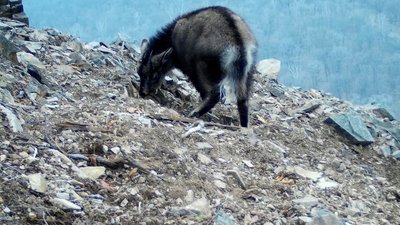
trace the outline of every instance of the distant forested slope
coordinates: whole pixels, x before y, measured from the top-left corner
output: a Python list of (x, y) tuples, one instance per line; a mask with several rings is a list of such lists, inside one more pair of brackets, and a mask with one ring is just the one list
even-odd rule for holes
[(32, 26), (41, 27), (53, 27), (74, 34), (86, 41), (98, 40), (111, 41), (119, 34), (134, 40), (139, 40), (152, 34), (158, 29), (178, 15), (192, 9), (210, 5), (223, 5), (231, 8), (243, 16), (251, 26), (256, 34), (259, 42), (259, 59), (273, 57), (282, 60), (281, 81), (287, 85), (301, 87), (305, 89), (314, 88), (324, 90), (345, 99), (364, 104), (374, 102), (390, 107), (400, 118), (400, 12), (400, 1), (396, 0), (379, 1), (375, 0), (322, 0), (318, 1), (308, 0), (276, 0), (262, 1), (248, 0), (244, 1), (190, 0), (169, 1), (157, 0), (138, 1), (130, 0), (99, 1), (94, 0), (24, 0), (25, 9), (30, 18)]

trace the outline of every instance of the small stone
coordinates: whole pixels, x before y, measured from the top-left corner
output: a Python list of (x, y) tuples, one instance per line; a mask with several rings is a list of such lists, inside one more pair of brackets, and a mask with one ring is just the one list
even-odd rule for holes
[(87, 167), (79, 168), (79, 170), (78, 175), (82, 178), (89, 178), (94, 180), (105, 174), (105, 170), (106, 168), (102, 166), (91, 166)]
[(0, 55), (4, 56), (5, 57), (9, 60), (15, 63), (17, 63), (18, 59), (18, 52), (19, 50), (15, 44), (10, 41), (4, 36), (1, 33), (0, 35)]
[(206, 165), (208, 165), (212, 163), (212, 160), (208, 157), (205, 155), (201, 153), (198, 153), (197, 158), (198, 156), (198, 160), (202, 163)]
[(246, 166), (250, 168), (254, 168), (254, 166), (251, 162), (250, 160), (242, 160), (242, 161)]
[(56, 193), (56, 197), (62, 199), (69, 200), (70, 198), (70, 194), (68, 193), (63, 192), (61, 193)]
[(197, 148), (200, 149), (213, 149), (213, 146), (206, 142), (197, 142), (196, 145)]
[[(9, 90), (0, 88), (0, 100), (8, 104), (13, 104), (15, 103), (15, 99), (14, 98)], [(1, 81), (1, 77), (0, 79)]]
[(215, 221), (215, 225), (235, 225), (236, 223), (234, 218), (226, 213), (225, 213), (222, 209), (217, 211)]
[(226, 189), (227, 185), (227, 184), (220, 180), (214, 180), (214, 182), (213, 182), (218, 188), (222, 189)]
[(46, 69), (45, 67), (40, 60), (35, 57), (35, 56), (30, 53), (24, 52), (18, 52), (17, 55), (18, 62), (24, 65), (25, 66), (29, 66), (27, 65), (31, 64), (41, 69)]
[(392, 155), (394, 158), (400, 160), (400, 150), (397, 150), (393, 152)]
[(321, 104), (320, 100), (313, 100), (315, 101), (308, 102), (299, 109), (298, 112), (307, 113), (311, 113), (317, 109), (321, 106)]
[(40, 173), (35, 173), (37, 174), (32, 174), (28, 175), (28, 176), (30, 187), (33, 190), (40, 193), (44, 193), (47, 191), (48, 185), (48, 184), (45, 178), (45, 175), (44, 175)]
[(311, 217), (303, 216), (299, 216), (298, 219), (303, 223), (301, 224), (305, 223), (303, 224), (308, 224), (312, 223), (313, 219)]
[(37, 215), (33, 212), (29, 212), (28, 215), (29, 218), (32, 219), (37, 219)]
[(211, 208), (209, 200), (204, 197), (201, 198), (191, 203), (190, 205), (186, 206), (186, 209), (193, 210), (194, 212), (198, 212), (200, 214), (207, 215), (211, 215)]
[(373, 109), (373, 111), (374, 113), (382, 118), (386, 118), (390, 120), (391, 121), (395, 120), (394, 116), (386, 109), (384, 108), (375, 108), (377, 109)]
[(193, 202), (185, 207), (174, 207), (169, 209), (167, 213), (171, 215), (180, 216), (185, 216), (193, 214), (196, 215), (201, 215), (210, 216), (211, 214), (211, 208), (209, 200), (204, 197), (202, 198), (197, 200)]
[(86, 59), (81, 53), (77, 52), (74, 52), (69, 55), (70, 60), (69, 63), (78, 64), (82, 64), (86, 63)]
[(292, 171), (298, 175), (304, 178), (306, 178), (310, 179), (314, 181), (317, 181), (322, 175), (322, 173), (320, 172), (316, 172), (304, 169), (299, 166), (294, 166), (296, 167), (291, 167), (287, 168), (287, 170)]
[(6, 206), (3, 210), (3, 212), (8, 214), (9, 213), (12, 211), (7, 207)]
[(122, 202), (120, 204), (121, 207), (125, 207), (129, 202), (125, 197)]
[(7, 108), (2, 105), (0, 105), (0, 111), (1, 111), (5, 114), (12, 131), (15, 133), (19, 133), (23, 131), (22, 125), (25, 123), (24, 120), (16, 116), (15, 113), (8, 108)]
[(30, 157), (28, 153), (26, 152), (20, 152), (19, 155), (20, 156), (25, 159), (29, 157)]
[(351, 216), (360, 216), (363, 214), (369, 214), (370, 210), (366, 205), (365, 203), (359, 200), (354, 200), (354, 201), (350, 199), (350, 206), (346, 209), (346, 213)]
[(337, 187), (339, 184), (338, 183), (334, 181), (324, 177), (324, 178), (319, 179), (317, 183), (317, 187), (321, 189), (332, 188)]
[(181, 155), (188, 151), (188, 150), (189, 149), (185, 148), (177, 147), (179, 148), (174, 148), (174, 150), (173, 150), (176, 154)]
[(227, 173), (227, 175), (231, 175), (232, 176), (236, 179), (238, 183), (241, 187), (243, 189), (247, 189), (246, 183), (245, 183), (243, 179), (240, 175), (238, 171), (234, 170), (229, 170), (225, 173)]
[(186, 195), (184, 199), (186, 201), (184, 202), (188, 202), (189, 203), (194, 201), (194, 194), (193, 190), (188, 190)]
[(30, 53), (35, 54), (41, 49), (42, 49), (43, 45), (43, 43), (42, 42), (38, 42), (24, 41), (23, 43), (26, 48), (27, 48)]
[(106, 47), (101, 45), (101, 46), (97, 48), (98, 51), (109, 54), (114, 55), (115, 55), (115, 52), (114, 51), (109, 49)]
[(115, 154), (115, 155), (119, 155), (121, 152), (121, 151), (120, 147), (114, 147), (109, 150)]
[(79, 212), (82, 208), (80, 206), (65, 199), (55, 198), (53, 198), (52, 201), (54, 205), (64, 210), (79, 210)]
[(300, 199), (297, 199), (293, 200), (294, 203), (302, 205), (306, 207), (307, 208), (312, 207), (317, 205), (319, 201), (318, 199), (310, 195), (306, 196)]
[(128, 192), (132, 195), (135, 195), (139, 193), (139, 189), (136, 187), (132, 188), (130, 188)]
[(381, 146), (380, 149), (381, 151), (384, 156), (385, 157), (389, 157), (392, 153), (391, 148), (388, 146)]
[(316, 213), (313, 218), (312, 224), (315, 225), (343, 225), (343, 224), (336, 215), (329, 211), (325, 209), (319, 209)]

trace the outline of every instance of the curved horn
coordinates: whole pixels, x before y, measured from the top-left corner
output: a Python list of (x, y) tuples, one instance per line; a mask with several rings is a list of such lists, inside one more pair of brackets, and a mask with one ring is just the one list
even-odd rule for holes
[(147, 62), (151, 69), (152, 67), (152, 60), (153, 50), (151, 50), (148, 58), (148, 62)]

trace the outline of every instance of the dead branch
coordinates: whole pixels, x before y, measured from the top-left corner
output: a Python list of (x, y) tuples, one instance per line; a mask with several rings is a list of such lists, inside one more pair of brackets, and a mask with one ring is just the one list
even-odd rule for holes
[(69, 154), (69, 157), (76, 160), (83, 160), (89, 162), (91, 162), (91, 158), (95, 160), (96, 164), (105, 166), (106, 167), (114, 169), (121, 168), (123, 168), (125, 164), (126, 165), (138, 168), (141, 173), (145, 174), (149, 174), (150, 172), (149, 170), (145, 168), (139, 163), (134, 159), (132, 157), (128, 157), (125, 159), (118, 157), (112, 159), (108, 159), (100, 156), (95, 155), (91, 155), (90, 157), (80, 154)]
[[(147, 115), (149, 118), (161, 121), (181, 122), (184, 123), (194, 123), (198, 121), (198, 119), (195, 119), (183, 117), (168, 117), (164, 115)], [(241, 127), (232, 125), (228, 125), (211, 122), (204, 122), (204, 125), (207, 126), (213, 126), (222, 128), (230, 130), (236, 130), (241, 129)]]

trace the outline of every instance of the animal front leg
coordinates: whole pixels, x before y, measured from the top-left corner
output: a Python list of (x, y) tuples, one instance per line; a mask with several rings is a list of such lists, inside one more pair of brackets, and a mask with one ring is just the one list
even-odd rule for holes
[(213, 108), (218, 102), (220, 99), (220, 94), (219, 89), (217, 90), (211, 91), (206, 97), (200, 105), (189, 114), (189, 117), (199, 117), (203, 115)]

